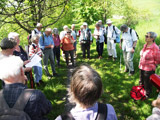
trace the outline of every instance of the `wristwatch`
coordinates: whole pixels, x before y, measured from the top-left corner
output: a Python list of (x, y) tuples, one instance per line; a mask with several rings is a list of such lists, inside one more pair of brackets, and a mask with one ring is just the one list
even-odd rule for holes
[(135, 47), (132, 48), (135, 50)]

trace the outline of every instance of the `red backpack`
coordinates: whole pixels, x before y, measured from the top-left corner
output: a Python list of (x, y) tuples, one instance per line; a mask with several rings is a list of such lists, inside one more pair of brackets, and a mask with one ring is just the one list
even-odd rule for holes
[(145, 92), (146, 92), (143, 85), (138, 85), (140, 86), (133, 86), (130, 92), (130, 96), (135, 100), (145, 100), (146, 99)]

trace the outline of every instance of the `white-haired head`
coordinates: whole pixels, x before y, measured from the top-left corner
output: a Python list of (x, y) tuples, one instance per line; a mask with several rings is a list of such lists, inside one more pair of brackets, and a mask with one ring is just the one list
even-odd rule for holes
[(20, 57), (16, 56), (8, 56), (10, 57), (6, 57), (0, 60), (0, 79), (4, 80), (4, 81), (9, 78), (12, 77), (14, 77), (20, 74), (21, 74), (21, 69), (23, 66), (23, 62)]
[(51, 32), (52, 32), (52, 29), (50, 28), (46, 28), (45, 31), (46, 33), (46, 31)]
[(66, 25), (64, 26), (63, 27), (64, 30), (68, 29), (68, 26)]
[(31, 41), (35, 43), (35, 42), (38, 38), (39, 41), (40, 36), (37, 34), (36, 34), (32, 36)]
[(19, 37), (19, 34), (15, 32), (11, 32), (8, 34), (8, 38), (11, 39), (16, 39), (14, 38)]

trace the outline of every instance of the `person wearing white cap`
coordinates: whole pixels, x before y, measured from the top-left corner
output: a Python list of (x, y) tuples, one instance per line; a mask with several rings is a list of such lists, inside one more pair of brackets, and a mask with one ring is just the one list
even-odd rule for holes
[(90, 59), (90, 44), (92, 43), (92, 39), (91, 30), (87, 27), (87, 23), (85, 21), (83, 24), (83, 31), (82, 29), (79, 41), (80, 42), (83, 54), (83, 58), (85, 58), (86, 56), (86, 51), (87, 49), (87, 58)]
[(116, 26), (112, 25), (112, 22), (109, 18), (106, 23), (107, 23), (108, 27), (106, 27), (106, 31), (107, 41), (107, 47), (109, 58), (112, 58), (113, 56), (113, 61), (115, 61), (117, 57), (116, 46), (116, 36), (120, 34), (121, 32)]

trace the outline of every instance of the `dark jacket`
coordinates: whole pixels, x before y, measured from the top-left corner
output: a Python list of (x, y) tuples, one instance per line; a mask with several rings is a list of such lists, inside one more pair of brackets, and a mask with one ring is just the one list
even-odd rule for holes
[[(43, 116), (45, 115), (51, 111), (52, 107), (51, 103), (50, 101), (46, 99), (45, 95), (39, 90), (34, 90), (24, 110), (29, 116), (30, 116), (31, 120), (48, 120)], [(23, 90), (28, 88), (23, 84), (19, 83), (14, 83), (16, 84), (5, 84), (4, 88), (3, 89), (3, 94), (6, 101), (10, 108), (12, 108)]]

